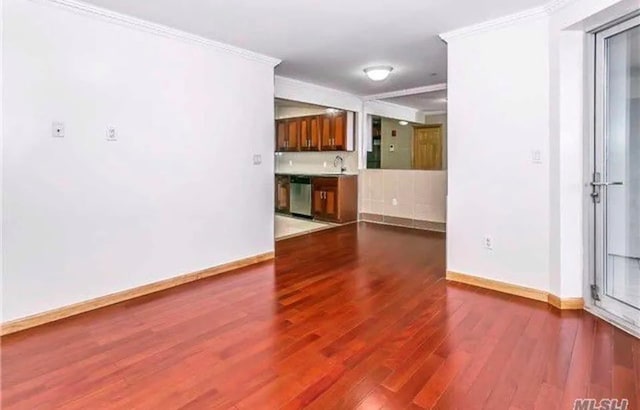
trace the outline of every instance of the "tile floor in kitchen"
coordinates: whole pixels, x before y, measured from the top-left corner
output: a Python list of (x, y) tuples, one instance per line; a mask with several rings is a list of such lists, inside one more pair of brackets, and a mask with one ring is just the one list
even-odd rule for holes
[(308, 220), (303, 218), (299, 218), (276, 214), (275, 217), (275, 236), (276, 240), (284, 239), (333, 227), (335, 225)]

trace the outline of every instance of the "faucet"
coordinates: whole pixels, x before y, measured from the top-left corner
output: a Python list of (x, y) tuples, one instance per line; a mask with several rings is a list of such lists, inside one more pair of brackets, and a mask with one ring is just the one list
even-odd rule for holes
[(344, 159), (339, 155), (338, 154), (334, 160), (334, 167), (337, 167), (337, 162), (340, 161), (340, 165), (341, 165), (340, 169), (340, 173), (344, 173), (347, 169), (348, 168), (344, 167)]

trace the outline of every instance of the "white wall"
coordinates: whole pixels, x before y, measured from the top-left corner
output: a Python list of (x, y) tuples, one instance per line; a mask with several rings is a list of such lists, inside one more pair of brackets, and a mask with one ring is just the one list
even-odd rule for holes
[[(3, 86), (4, 258), (4, 320), (9, 320), (273, 250), (273, 63), (259, 57), (230, 52), (195, 41), (178, 39), (78, 12), (47, 2), (5, 0), (3, 11)], [(51, 121), (65, 122), (66, 137), (51, 138)], [(117, 127), (117, 143), (105, 140), (106, 126)], [(262, 154), (262, 166), (252, 166), (252, 154)]]
[[(591, 273), (585, 253), (590, 234), (588, 221), (590, 168), (584, 159), (589, 149), (588, 90), (590, 85), (588, 39), (587, 32), (638, 9), (638, 0), (581, 0), (572, 2), (552, 1), (548, 5), (441, 35), (449, 43), (449, 133), (448, 269), (546, 290), (563, 298), (584, 296)], [(493, 235), (494, 251), (481, 250), (482, 235)], [(543, 163), (536, 165), (531, 164), (531, 151), (540, 149)]]
[[(547, 160), (549, 128), (549, 41), (548, 18), (544, 16), (499, 28), (450, 39), (448, 50), (448, 156), (447, 269), (543, 290), (549, 289), (549, 181)], [(541, 150), (543, 160), (541, 164), (532, 163), (532, 150)], [(483, 249), (483, 238), (487, 235), (493, 238), (493, 250)]]

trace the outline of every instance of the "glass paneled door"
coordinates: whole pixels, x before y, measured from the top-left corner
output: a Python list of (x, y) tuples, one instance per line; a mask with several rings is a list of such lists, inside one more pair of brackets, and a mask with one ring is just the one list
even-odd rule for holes
[(595, 150), (592, 194), (595, 210), (595, 285), (591, 287), (595, 305), (609, 313), (619, 324), (635, 332), (640, 331), (640, 16), (625, 21), (596, 34), (596, 80), (595, 84), (596, 108)]

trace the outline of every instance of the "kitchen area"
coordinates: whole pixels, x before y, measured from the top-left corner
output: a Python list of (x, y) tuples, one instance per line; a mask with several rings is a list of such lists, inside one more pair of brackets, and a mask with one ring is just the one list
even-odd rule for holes
[(358, 161), (355, 145), (356, 118), (354, 112), (292, 101), (275, 99), (275, 231), (276, 241), (313, 232), (356, 221), (358, 217)]

